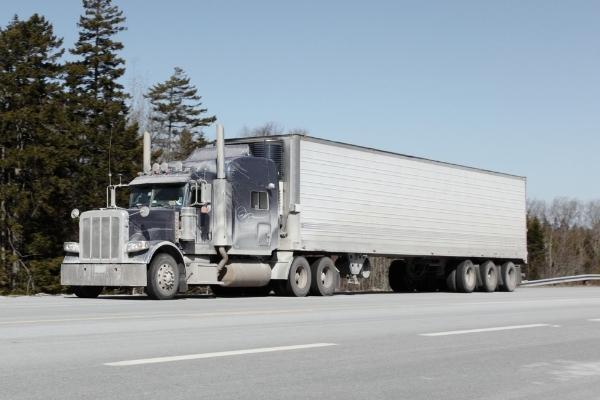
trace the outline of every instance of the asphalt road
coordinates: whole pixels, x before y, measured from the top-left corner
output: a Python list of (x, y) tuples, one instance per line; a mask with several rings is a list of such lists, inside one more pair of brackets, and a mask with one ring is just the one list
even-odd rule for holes
[(590, 399), (600, 399), (600, 288), (575, 287), (571, 288), (521, 288), (513, 293), (441, 293), (337, 295), (329, 298), (230, 298), (188, 297), (158, 303), (141, 297), (103, 297), (91, 300), (57, 296), (0, 298), (0, 399), (289, 399)]

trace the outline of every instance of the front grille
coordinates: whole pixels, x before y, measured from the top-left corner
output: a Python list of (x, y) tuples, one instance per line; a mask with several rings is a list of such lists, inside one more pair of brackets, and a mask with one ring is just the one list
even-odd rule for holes
[(87, 260), (102, 260), (111, 261), (118, 260), (120, 256), (120, 248), (121, 240), (120, 235), (121, 231), (120, 226), (120, 218), (116, 216), (92, 215), (81, 218), (80, 236), (81, 249), (80, 258)]

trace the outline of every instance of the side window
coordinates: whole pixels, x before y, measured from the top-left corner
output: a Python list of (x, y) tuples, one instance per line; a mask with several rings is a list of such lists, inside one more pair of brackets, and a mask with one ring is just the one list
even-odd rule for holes
[(268, 193), (263, 191), (258, 192), (256, 191), (252, 191), (251, 194), (251, 208), (257, 210), (267, 210), (269, 209), (268, 198)]

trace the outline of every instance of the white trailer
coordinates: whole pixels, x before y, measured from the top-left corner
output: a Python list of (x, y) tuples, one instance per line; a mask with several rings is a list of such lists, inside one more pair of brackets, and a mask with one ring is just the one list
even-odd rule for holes
[(171, 298), (191, 285), (210, 285), (217, 294), (246, 291), (297, 296), (333, 294), (342, 278), (354, 282), (369, 277), (371, 256), (385, 256), (391, 259), (389, 280), (394, 291), (439, 290), (474, 291), (514, 290), (520, 280), (520, 265), (526, 262), (526, 178), (299, 135), (289, 135), (223, 140), (223, 129), (218, 129), (217, 147), (198, 150), (186, 160), (150, 166), (149, 143), (145, 143), (144, 172), (129, 183), (131, 194), (129, 208), (116, 206), (114, 192), (119, 185), (110, 186), (111, 200), (105, 209), (82, 212), (80, 220), (80, 241), (65, 244), (66, 257), (61, 268), (61, 283), (75, 287), (75, 293), (83, 297), (95, 297), (107, 286), (144, 286), (152, 297), (162, 299)]
[[(352, 276), (368, 274), (368, 257), (378, 255), (395, 258), (390, 284), (397, 290), (440, 287), (434, 282), (436, 276), (451, 289), (456, 289), (454, 270), (460, 266), (468, 274), (472, 263), (476, 274), (475, 286), (487, 283), (481, 272), (498, 277), (495, 285), (493, 276), (488, 277), (487, 290), (499, 286), (512, 290), (520, 280), (520, 265), (527, 260), (526, 227), (526, 178), (522, 177), (301, 135), (285, 135), (275, 137), (232, 140), (228, 143), (283, 143), (281, 162), (283, 171), (282, 212), (285, 233), (277, 250), (293, 253), (350, 255), (349, 263), (355, 269), (343, 271)], [(459, 282), (458, 290), (471, 291), (472, 283)], [(286, 279), (288, 271), (285, 267), (276, 278)]]

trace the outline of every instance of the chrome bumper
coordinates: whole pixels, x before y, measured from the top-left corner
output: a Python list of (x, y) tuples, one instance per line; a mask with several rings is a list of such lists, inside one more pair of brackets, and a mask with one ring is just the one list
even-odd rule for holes
[(70, 286), (147, 286), (147, 273), (146, 264), (119, 264), (112, 263), (102, 264), (67, 264), (63, 263), (61, 266), (61, 285)]

